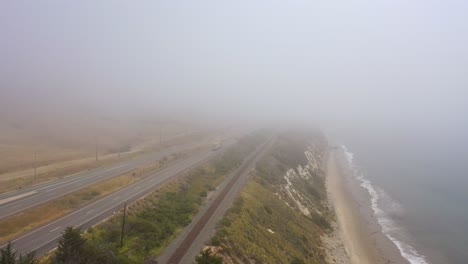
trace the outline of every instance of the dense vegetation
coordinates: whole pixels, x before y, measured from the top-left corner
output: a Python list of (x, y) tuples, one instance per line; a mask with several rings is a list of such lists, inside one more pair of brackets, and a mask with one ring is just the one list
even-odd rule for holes
[(223, 263), (223, 259), (220, 257), (213, 254), (210, 249), (205, 249), (207, 250), (203, 250), (200, 255), (196, 257), (195, 263), (198, 264), (221, 264)]
[[(2, 249), (0, 249), (0, 264), (37, 264), (38, 262), (36, 258), (35, 257), (35, 253), (33, 252), (28, 253), (23, 255), (24, 254), (18, 254), (16, 250), (13, 247), (12, 243), (10, 242)], [(18, 257), (18, 261), (16, 260)]]
[[(219, 224), (217, 233), (212, 240), (212, 244), (221, 248), (221, 253), (228, 262), (237, 263), (326, 263), (321, 237), (326, 232), (330, 230), (329, 220), (333, 217), (326, 204), (326, 194), (323, 177), (323, 171), (319, 170), (312, 174), (311, 178), (306, 180), (299, 177), (293, 181), (294, 188), (312, 202), (310, 215), (305, 215), (291, 206), (295, 205), (289, 202), (287, 197), (281, 193), (281, 188), (285, 183), (284, 175), (287, 170), (307, 163), (304, 151), (311, 142), (307, 138), (300, 135), (283, 134), (279, 138), (269, 155), (265, 156), (262, 161), (258, 163), (255, 172), (232, 207)], [(325, 150), (323, 139), (314, 135), (316, 152), (321, 152)]]

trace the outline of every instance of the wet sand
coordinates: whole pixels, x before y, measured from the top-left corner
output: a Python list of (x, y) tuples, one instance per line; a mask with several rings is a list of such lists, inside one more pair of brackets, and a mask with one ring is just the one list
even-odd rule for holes
[(330, 153), (327, 166), (327, 189), (330, 201), (335, 209), (338, 225), (340, 235), (351, 264), (374, 264), (387, 263), (410, 264), (407, 260), (403, 258), (395, 245), (382, 233), (381, 229), (373, 215), (369, 195), (358, 183), (354, 178), (349, 177), (345, 168), (341, 165), (341, 161), (339, 157), (340, 150), (332, 150)]

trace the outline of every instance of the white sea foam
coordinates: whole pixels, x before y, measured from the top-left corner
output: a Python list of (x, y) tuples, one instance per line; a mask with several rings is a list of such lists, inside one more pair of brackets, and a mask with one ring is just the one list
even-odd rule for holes
[(371, 182), (367, 179), (364, 176), (356, 167), (354, 163), (354, 154), (349, 151), (345, 146), (342, 146), (343, 151), (349, 167), (352, 171), (357, 180), (361, 182), (360, 186), (361, 186), (367, 190), (371, 198), (371, 206), (378, 223), (381, 227), (383, 232), (398, 248), (402, 256), (412, 264), (429, 264), (425, 257), (418, 253), (414, 247), (396, 238), (396, 234), (401, 233), (401, 229), (390, 216), (392, 214), (399, 214), (403, 213), (403, 209), (401, 205), (390, 197), (383, 189), (373, 186)]

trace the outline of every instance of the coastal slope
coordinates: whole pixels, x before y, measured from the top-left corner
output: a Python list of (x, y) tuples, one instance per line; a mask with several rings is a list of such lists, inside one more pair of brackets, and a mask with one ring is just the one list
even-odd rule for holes
[(207, 247), (217, 255), (223, 258), (224, 263), (347, 263), (347, 257), (334, 227), (334, 213), (328, 201), (325, 183), (327, 156), (327, 144), (325, 138), (319, 133), (307, 133), (285, 132), (280, 135), (271, 150), (257, 165), (240, 196), (217, 226), (216, 233)]

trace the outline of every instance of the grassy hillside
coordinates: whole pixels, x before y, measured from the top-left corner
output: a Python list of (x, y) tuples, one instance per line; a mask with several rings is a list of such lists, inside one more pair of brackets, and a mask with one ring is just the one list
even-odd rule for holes
[[(326, 263), (324, 249), (321, 237), (332, 229), (330, 223), (333, 218), (332, 212), (328, 210), (324, 180), (324, 173), (323, 169), (326, 144), (325, 140), (319, 135), (308, 136), (304, 134), (292, 133), (286, 133), (281, 135), (271, 152), (258, 164), (255, 171), (239, 197), (218, 226), (218, 230), (212, 241), (215, 251), (224, 257), (224, 263)], [(308, 150), (311, 161), (305, 155)]]

